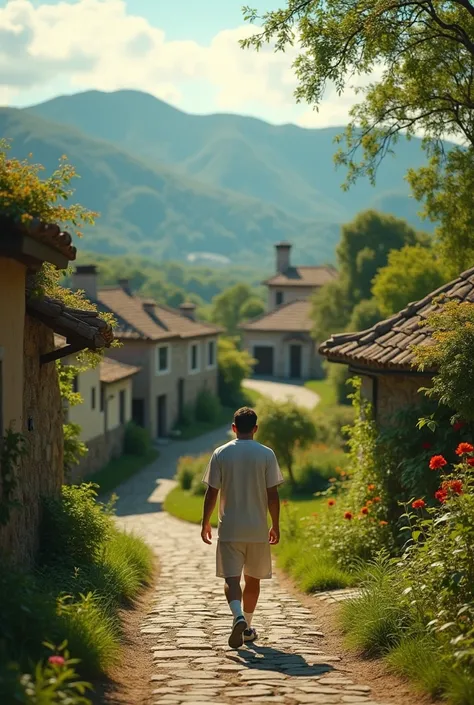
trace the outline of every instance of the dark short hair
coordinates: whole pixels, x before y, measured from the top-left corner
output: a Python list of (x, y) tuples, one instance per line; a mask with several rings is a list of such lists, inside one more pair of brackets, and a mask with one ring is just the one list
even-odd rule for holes
[(233, 421), (238, 431), (242, 433), (250, 433), (257, 424), (257, 416), (254, 410), (248, 407), (243, 407), (235, 411)]

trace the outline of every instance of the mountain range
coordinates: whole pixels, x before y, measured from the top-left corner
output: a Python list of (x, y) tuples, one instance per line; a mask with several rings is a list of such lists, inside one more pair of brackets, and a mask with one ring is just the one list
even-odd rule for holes
[(82, 178), (76, 182), (75, 199), (102, 215), (93, 230), (86, 232), (86, 249), (111, 254), (136, 254), (154, 259), (184, 259), (197, 252), (224, 255), (235, 262), (269, 261), (273, 243), (286, 238), (295, 244), (295, 261), (322, 262), (333, 260), (341, 225), (362, 209), (375, 208), (404, 218), (417, 227), (423, 227), (417, 215), (418, 205), (411, 199), (404, 176), (408, 168), (420, 166), (424, 160), (420, 139), (398, 142), (396, 157), (387, 156), (379, 169), (376, 188), (363, 179), (348, 191), (341, 190), (344, 172), (333, 167), (334, 139), (344, 128), (306, 129), (291, 125), (275, 126), (254, 118), (225, 114), (201, 116), (187, 114), (145, 93), (135, 91), (89, 92), (60, 97), (26, 109), (0, 108), (0, 134), (11, 139), (13, 156), (25, 157), (29, 152), (51, 172), (65, 153)]

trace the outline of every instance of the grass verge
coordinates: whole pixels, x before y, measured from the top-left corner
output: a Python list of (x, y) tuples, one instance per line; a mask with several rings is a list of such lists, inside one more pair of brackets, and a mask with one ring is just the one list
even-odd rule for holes
[[(193, 495), (190, 491), (181, 489), (180, 487), (175, 487), (167, 496), (164, 503), (164, 510), (179, 519), (193, 523), (198, 525), (201, 521), (204, 496)], [(212, 526), (217, 526), (217, 510), (215, 510), (211, 520)]]
[(100, 494), (105, 494), (110, 492), (131, 477), (158, 458), (159, 452), (151, 447), (144, 455), (133, 455), (125, 454), (118, 458), (112, 460), (104, 467), (86, 478), (86, 481), (96, 484), (100, 487)]
[(217, 418), (212, 422), (207, 422), (194, 420), (189, 425), (177, 427), (180, 432), (179, 440), (190, 440), (220, 428), (226, 425), (230, 428), (231, 426), (234, 410), (229, 407), (222, 407)]
[(336, 391), (332, 382), (328, 378), (320, 380), (310, 380), (306, 381), (304, 386), (318, 395), (320, 399), (317, 408), (319, 409), (337, 405)]

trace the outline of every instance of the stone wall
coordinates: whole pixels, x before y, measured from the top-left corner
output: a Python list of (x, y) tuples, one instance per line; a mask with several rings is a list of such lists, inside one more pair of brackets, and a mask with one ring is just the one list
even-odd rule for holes
[(23, 425), (22, 432), (26, 438), (27, 452), (18, 470), (19, 487), (16, 498), (21, 506), (12, 512), (8, 525), (0, 528), (0, 552), (15, 563), (26, 567), (32, 564), (38, 545), (38, 540), (42, 497), (59, 495), (63, 479), (63, 441), (62, 422), (63, 414), (55, 362), (40, 365), (40, 355), (51, 351), (53, 347), (53, 332), (41, 323), (26, 315), (24, 333), (24, 378), (23, 401)]
[(123, 451), (123, 446), (125, 426), (118, 426), (116, 428), (87, 441), (88, 453), (81, 459), (80, 463), (72, 468), (70, 475), (66, 480), (72, 484), (78, 483), (88, 476), (96, 472), (102, 468), (113, 458), (119, 457)]
[(377, 420), (383, 424), (389, 424), (398, 410), (406, 406), (420, 403), (421, 397), (419, 390), (422, 387), (427, 387), (431, 385), (431, 377), (419, 375), (385, 374), (378, 377), (377, 386), (377, 398), (376, 402)]

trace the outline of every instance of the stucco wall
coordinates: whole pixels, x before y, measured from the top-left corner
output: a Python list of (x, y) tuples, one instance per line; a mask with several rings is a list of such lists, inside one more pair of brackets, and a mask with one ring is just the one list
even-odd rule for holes
[(53, 349), (53, 333), (42, 324), (26, 315), (24, 321), (24, 351), (21, 356), (24, 365), (23, 406), (23, 425), (21, 429), (27, 440), (27, 453), (18, 470), (19, 489), (16, 497), (21, 506), (13, 511), (9, 524), (5, 528), (0, 527), (0, 552), (5, 554), (18, 564), (26, 566), (32, 563), (38, 543), (38, 534), (41, 511), (41, 497), (58, 495), (63, 481), (63, 443), (62, 426), (63, 414), (55, 363), (51, 362), (40, 366), (40, 355), (49, 352)]
[[(161, 395), (166, 395), (167, 432), (170, 432), (178, 419), (178, 383), (180, 379), (184, 379), (184, 405), (193, 404), (200, 389), (207, 387), (212, 393), (217, 394), (217, 364), (211, 369), (207, 369), (207, 343), (210, 339), (215, 341), (215, 351), (217, 357), (217, 341), (216, 336), (186, 340), (172, 340), (167, 343), (159, 343), (169, 345), (169, 371), (164, 374), (158, 374), (156, 352), (158, 344), (129, 341), (124, 341), (123, 347), (110, 349), (110, 356), (120, 361), (141, 366), (142, 370), (132, 378), (133, 392), (133, 398), (145, 399), (145, 426), (154, 438), (157, 434), (158, 419), (157, 414), (157, 398)], [(189, 371), (189, 345), (196, 342), (200, 350), (200, 361), (199, 370), (196, 374)]]
[(299, 299), (309, 299), (318, 287), (290, 286), (284, 286), (280, 287), (276, 286), (268, 286), (268, 310), (270, 311), (276, 308), (276, 292), (283, 292), (283, 303), (287, 303)]
[(290, 345), (302, 345), (301, 363), (302, 379), (316, 378), (322, 376), (322, 359), (317, 352), (315, 343), (308, 335), (304, 341), (298, 338), (291, 338), (288, 333), (280, 332), (266, 332), (250, 331), (244, 333), (242, 342), (245, 349), (253, 356), (255, 347), (267, 345), (273, 347), (274, 353), (274, 376), (278, 378), (289, 378), (290, 372)]
[(2, 371), (2, 410), (1, 419), (4, 430), (11, 427), (19, 433), (22, 427), (23, 365), (24, 327), (25, 303), (25, 279), (26, 267), (13, 260), (0, 257), (0, 359)]
[(108, 431), (113, 430), (120, 426), (120, 394), (123, 390), (125, 394), (125, 424), (131, 420), (132, 414), (132, 377), (123, 380), (105, 385), (105, 393), (107, 401), (107, 405), (106, 426)]
[(431, 383), (430, 377), (425, 376), (395, 375), (385, 374), (378, 377), (377, 390), (377, 420), (382, 423), (390, 423), (395, 413), (400, 409), (406, 406), (419, 403), (420, 399), (420, 394), (418, 390), (422, 387), (429, 387)]
[[(97, 436), (99, 431), (103, 432), (104, 426), (104, 414), (101, 410), (101, 388), (99, 367), (88, 369), (80, 373), (77, 377), (78, 390), (83, 400), (81, 404), (71, 407), (68, 412), (68, 418), (70, 422), (79, 424), (81, 427), (81, 440), (87, 442), (91, 439)], [(92, 389), (95, 389), (95, 407), (92, 406)], [(71, 360), (70, 364), (74, 364), (74, 360)]]

